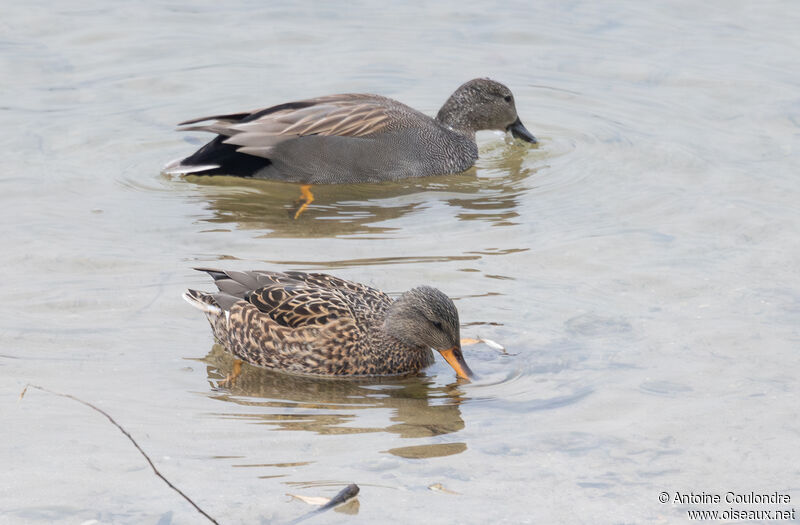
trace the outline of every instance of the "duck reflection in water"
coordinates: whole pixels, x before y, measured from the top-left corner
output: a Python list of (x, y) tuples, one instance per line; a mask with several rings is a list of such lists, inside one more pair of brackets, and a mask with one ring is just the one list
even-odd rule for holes
[[(432, 380), (423, 373), (399, 378), (371, 378), (367, 380), (346, 380), (293, 375), (243, 364), (239, 375), (234, 382), (224, 383), (234, 366), (234, 358), (216, 343), (204, 359), (210, 384), (215, 391), (209, 396), (215, 399), (253, 408), (251, 413), (222, 413), (219, 417), (243, 419), (271, 426), (276, 430), (307, 431), (325, 435), (388, 432), (404, 438), (421, 438), (445, 435), (458, 432), (465, 427), (459, 406), (466, 398), (458, 383), (445, 386), (434, 386)], [(403, 457), (435, 457), (462, 452), (467, 447), (463, 442), (405, 447), (385, 451)], [(392, 423), (385, 427), (368, 427), (351, 425), (359, 420), (358, 411), (370, 409), (389, 410)]]
[(515, 224), (520, 198), (529, 189), (527, 181), (537, 170), (525, 166), (527, 151), (517, 144), (501, 144), (488, 153), (478, 169), (473, 168), (462, 174), (412, 179), (376, 184), (327, 185), (318, 189), (314, 203), (298, 221), (293, 219), (293, 209), (287, 206), (297, 190), (293, 184), (222, 176), (216, 177), (186, 176), (187, 180), (196, 184), (198, 190), (190, 199), (205, 203), (212, 215), (201, 220), (219, 227), (227, 225), (244, 230), (266, 230), (265, 237), (288, 238), (321, 238), (345, 235), (381, 234), (395, 230), (397, 226), (381, 224), (400, 219), (425, 207), (440, 194), (442, 201), (457, 212), (458, 219), (486, 221), (495, 226)]

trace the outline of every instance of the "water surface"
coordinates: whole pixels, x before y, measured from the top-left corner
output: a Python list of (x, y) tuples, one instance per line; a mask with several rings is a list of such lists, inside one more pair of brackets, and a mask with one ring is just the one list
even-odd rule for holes
[[(357, 507), (314, 517), (316, 523), (582, 523), (683, 522), (686, 509), (720, 507), (658, 503), (660, 491), (787, 493), (800, 502), (797, 405), (800, 332), (800, 188), (798, 181), (800, 122), (800, 16), (794, 2), (706, 5), (694, 3), (466, 3), (305, 7), (290, 3), (151, 2), (109, 5), (90, 1), (70, 6), (39, 2), (5, 6), (0, 37), (4, 162), (0, 186), (4, 273), (0, 321), (4, 474), (0, 479), (0, 523), (199, 523), (200, 516), (156, 477), (124, 437), (101, 416), (70, 400), (31, 390), (20, 403), (17, 395), (28, 382), (76, 395), (106, 410), (127, 428), (166, 476), (222, 523), (286, 522), (310, 509), (287, 493), (330, 497), (352, 481), (361, 487)], [(175, 123), (197, 116), (245, 110), (331, 92), (373, 92), (391, 96), (433, 115), (458, 84), (477, 76), (497, 78), (513, 89), (522, 121), (542, 142), (535, 148), (490, 131), (479, 134), (481, 159), (465, 174), (380, 184), (317, 187), (313, 204), (298, 221), (291, 217), (298, 186), (273, 182), (167, 177), (158, 173), (165, 162), (190, 153), (208, 137), (173, 132)], [(477, 344), (464, 352), (479, 381), (464, 385), (442, 359), (418, 377), (368, 382), (318, 381), (247, 368), (240, 381), (227, 388), (218, 385), (232, 367), (201, 315), (179, 298), (185, 287), (207, 289), (210, 281), (192, 267), (326, 271), (397, 293), (427, 282), (455, 298), (465, 336), (499, 340), (508, 353)], [(428, 489), (437, 483), (456, 494)]]

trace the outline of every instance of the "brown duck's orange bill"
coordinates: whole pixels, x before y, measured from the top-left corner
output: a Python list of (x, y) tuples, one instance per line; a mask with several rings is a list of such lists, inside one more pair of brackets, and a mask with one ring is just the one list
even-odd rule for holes
[(459, 377), (466, 379), (471, 379), (474, 375), (464, 360), (460, 346), (455, 346), (446, 350), (440, 350), (441, 354), (450, 365), (456, 372)]

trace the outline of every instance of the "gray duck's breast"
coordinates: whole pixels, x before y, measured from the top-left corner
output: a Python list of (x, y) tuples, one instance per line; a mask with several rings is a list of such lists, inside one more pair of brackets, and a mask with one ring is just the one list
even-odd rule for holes
[(436, 129), (403, 129), (383, 132), (369, 137), (306, 136), (284, 142), (277, 146), (270, 158), (272, 171), (263, 175), (269, 178), (302, 183), (317, 184), (380, 182), (406, 178), (458, 173), (471, 167), (477, 158), (477, 147), (471, 140), (448, 130)]

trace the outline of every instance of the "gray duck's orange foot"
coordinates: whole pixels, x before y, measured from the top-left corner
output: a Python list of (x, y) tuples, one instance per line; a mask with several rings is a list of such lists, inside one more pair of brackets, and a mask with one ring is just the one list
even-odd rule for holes
[(314, 200), (314, 197), (310, 189), (312, 185), (301, 185), (300, 189), (301, 191), (301, 195), (295, 203), (298, 207), (293, 216), (294, 220), (297, 220), (300, 216), (308, 207)]

